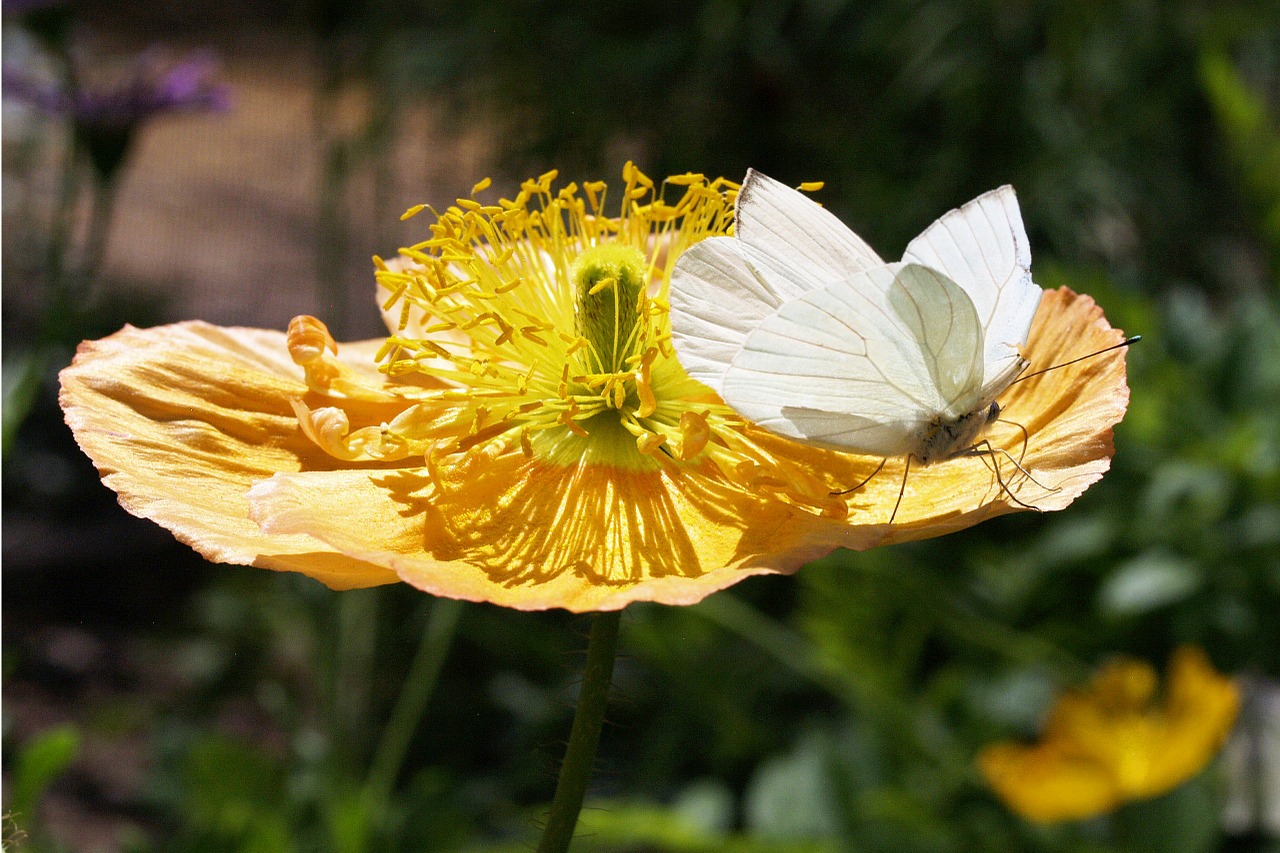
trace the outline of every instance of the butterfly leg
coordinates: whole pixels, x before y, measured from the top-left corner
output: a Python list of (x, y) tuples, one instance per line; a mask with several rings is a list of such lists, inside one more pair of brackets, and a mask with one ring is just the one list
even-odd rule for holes
[(1021, 457), (1016, 461), (1007, 450), (1001, 449), (992, 449), (987, 441), (989, 452), (993, 454), (998, 453), (1003, 454), (1018, 470), (1024, 477), (1049, 492), (1056, 492), (1061, 489), (1058, 487), (1049, 487), (1036, 479), (1021, 464)]
[(902, 500), (905, 493), (905, 488), (912, 458), (912, 455), (908, 454), (906, 458), (902, 480), (900, 486), (899, 493), (893, 510), (887, 523), (891, 525), (895, 519)]
[[(1041, 508), (1020, 500), (1004, 480), (996, 457), (997, 453), (1004, 455), (1024, 477), (1047, 491), (1054, 491), (1038, 481), (1007, 450), (994, 448), (989, 440), (985, 439), (969, 449), (968, 454), (990, 457), (992, 470), (1001, 489), (1013, 502), (1024, 508), (1039, 512)], [(979, 450), (983, 445), (985, 449)]]
[(888, 459), (882, 459), (881, 463), (863, 480), (857, 484), (849, 488), (843, 490), (833, 491), (829, 494), (833, 496), (842, 496), (856, 491), (862, 488), (882, 470)]
[(1018, 458), (1017, 463), (1021, 468), (1020, 463), (1025, 459), (1025, 455), (1029, 446), (1029, 433), (1025, 426), (1018, 422), (1001, 418), (996, 422), (1008, 423), (1018, 428), (1022, 434), (1022, 446)]

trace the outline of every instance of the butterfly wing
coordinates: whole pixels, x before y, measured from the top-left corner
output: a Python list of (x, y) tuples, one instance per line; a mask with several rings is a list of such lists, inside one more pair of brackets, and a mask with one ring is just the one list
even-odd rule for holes
[(785, 303), (753, 329), (724, 375), (722, 396), (731, 407), (761, 426), (787, 436), (840, 449), (889, 457), (918, 452), (924, 427), (941, 415), (955, 417), (973, 410), (981, 400), (983, 369), (981, 323), (972, 302), (961, 288), (934, 269), (914, 264), (897, 264), (870, 268)]
[(945, 274), (969, 295), (984, 331), (984, 398), (993, 399), (1026, 367), (1018, 349), (1024, 346), (1043, 291), (1031, 279), (1029, 244), (1014, 189), (1007, 185), (984, 194), (939, 218), (908, 245), (902, 261), (922, 264)]
[(863, 241), (826, 210), (798, 191), (753, 170), (749, 170), (736, 199), (735, 237), (705, 239), (682, 253), (672, 272), (669, 294), (672, 339), (681, 363), (692, 377), (721, 393), (724, 374), (750, 332), (784, 303), (864, 268), (885, 263)]
[(783, 304), (821, 286), (821, 282), (806, 279), (799, 269), (782, 265), (734, 238), (708, 238), (689, 248), (680, 256), (672, 273), (669, 294), (672, 340), (681, 363), (690, 376), (722, 393), (723, 375), (751, 331)]
[(886, 263), (865, 242), (834, 215), (804, 194), (753, 169), (749, 169), (738, 193), (735, 208), (735, 237), (779, 263), (795, 268), (805, 279), (825, 283), (847, 277), (857, 271)]

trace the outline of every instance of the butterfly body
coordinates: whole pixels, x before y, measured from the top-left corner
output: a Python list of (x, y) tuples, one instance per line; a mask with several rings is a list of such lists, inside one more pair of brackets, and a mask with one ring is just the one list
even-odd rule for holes
[(971, 450), (977, 445), (987, 426), (998, 418), (1000, 411), (999, 404), (993, 401), (988, 406), (953, 419), (941, 416), (928, 424), (917, 439), (917, 445), (909, 454), (924, 465), (952, 458)]

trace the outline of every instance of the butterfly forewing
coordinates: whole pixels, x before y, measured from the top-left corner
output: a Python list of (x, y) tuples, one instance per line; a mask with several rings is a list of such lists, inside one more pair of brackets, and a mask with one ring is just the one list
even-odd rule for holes
[(1042, 292), (1031, 279), (1029, 244), (1013, 187), (1005, 186), (986, 193), (941, 217), (909, 244), (902, 260), (922, 264), (945, 274), (969, 295), (984, 330), (984, 387), (997, 394), (1022, 370), (1018, 348), (1025, 344)]
[(690, 247), (681, 257), (672, 274), (669, 296), (672, 339), (684, 367), (691, 376), (723, 394), (723, 376), (748, 334), (781, 305), (821, 286), (822, 282), (807, 279), (803, 268), (776, 260), (733, 238), (710, 238)]
[(884, 264), (878, 254), (835, 216), (800, 192), (754, 170), (749, 170), (738, 195), (735, 213), (735, 235), (739, 240), (785, 264), (795, 267), (801, 275), (824, 284), (863, 269)]
[(723, 373), (740, 348), (743, 340), (757, 324), (784, 301), (750, 267), (736, 242), (728, 238), (711, 238), (703, 241), (686, 250), (672, 274), (669, 295), (672, 341), (689, 375), (720, 393)]

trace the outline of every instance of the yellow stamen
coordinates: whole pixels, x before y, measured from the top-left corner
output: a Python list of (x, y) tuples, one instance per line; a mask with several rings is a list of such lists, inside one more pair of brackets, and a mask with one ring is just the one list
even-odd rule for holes
[(710, 438), (711, 432), (707, 420), (707, 412), (697, 413), (690, 411), (681, 412), (679, 427), (681, 435), (680, 458), (684, 460), (690, 459), (698, 455), (706, 445)]
[[(437, 216), (426, 239), (400, 251), (407, 262), (397, 267), (375, 259), (378, 281), (386, 291), (384, 310), (397, 313), (402, 334), (391, 337), (378, 353), (383, 370), (394, 377), (416, 372), (444, 385), (403, 421), (386, 425), (402, 444), (424, 454), (432, 471), (510, 452), (568, 467), (585, 459), (639, 471), (694, 464), (747, 487), (779, 496), (810, 513), (833, 514), (848, 509), (824, 484), (798, 470), (787, 469), (748, 437), (744, 421), (685, 373), (671, 348), (666, 292), (674, 262), (685, 249), (705, 238), (730, 233), (737, 184), (692, 173), (669, 177), (657, 184), (632, 163), (625, 164), (617, 215), (606, 214), (607, 184), (597, 180), (556, 187), (554, 170), (524, 182), (515, 197), (486, 205), (473, 198), (491, 186), (487, 178)], [(307, 352), (328, 344), (311, 329)]]
[(642, 455), (650, 456), (660, 448), (668, 439), (650, 432), (646, 432), (637, 438), (637, 448)]

